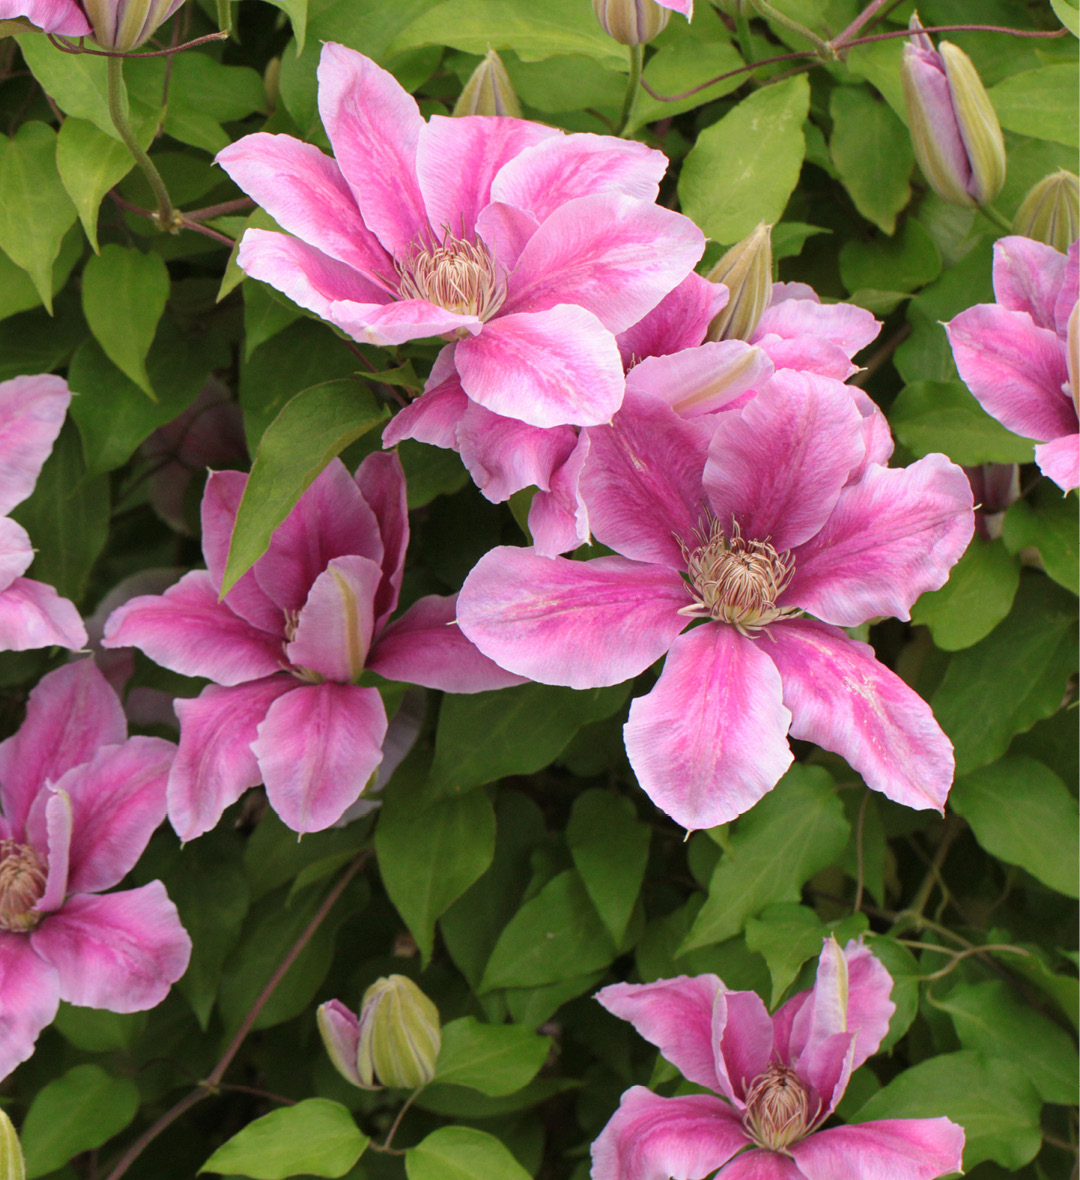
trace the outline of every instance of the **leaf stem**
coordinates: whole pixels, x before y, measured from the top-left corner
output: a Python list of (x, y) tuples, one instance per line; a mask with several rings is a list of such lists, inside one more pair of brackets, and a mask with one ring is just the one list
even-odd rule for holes
[(838, 61), (838, 53), (833, 44), (825, 40), (801, 24), (776, 9), (766, 0), (749, 0), (752, 6), (760, 16), (786, 29), (790, 32), (810, 42), (814, 49), (814, 55), (825, 61)]
[(629, 127), (636, 102), (639, 87), (641, 83), (644, 52), (644, 45), (629, 46), (629, 72), (626, 92), (620, 116), (617, 134), (621, 136), (625, 136)]
[(981, 213), (998, 228), (1003, 229), (1006, 234), (1013, 234), (1013, 230), (1012, 223), (992, 205), (981, 205), (979, 208)]

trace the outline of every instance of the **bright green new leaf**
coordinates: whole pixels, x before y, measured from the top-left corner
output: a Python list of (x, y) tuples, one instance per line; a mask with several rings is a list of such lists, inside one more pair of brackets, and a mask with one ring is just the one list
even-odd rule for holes
[(157, 399), (146, 370), (146, 359), (169, 296), (170, 282), (166, 266), (159, 254), (111, 244), (87, 262), (82, 275), (82, 297), (84, 313), (91, 330), (109, 359), (153, 400)]
[[(106, 193), (128, 174), (135, 165), (133, 158), (125, 145), (105, 133), (91, 121), (69, 116), (61, 126), (57, 138), (56, 163), (64, 187), (75, 206), (84, 229), (94, 251), (98, 252), (97, 224), (99, 207)], [(151, 140), (152, 127), (148, 126), (141, 145), (146, 148)]]
[(805, 148), (802, 126), (808, 112), (810, 91), (806, 76), (798, 76), (752, 93), (714, 125), (704, 130), (685, 160), (678, 188), (683, 210), (710, 237), (726, 245), (748, 236), (759, 222), (778, 222), (800, 175)]
[(407, 1180), (529, 1180), (529, 1176), (501, 1141), (485, 1132), (465, 1126), (445, 1126), (430, 1134), (419, 1144), (409, 1149), (405, 1157)]
[[(959, 380), (941, 381), (919, 380), (905, 386), (890, 409), (889, 419), (897, 439), (917, 457), (940, 451), (962, 465), (977, 465), (984, 462), (1023, 463), (1032, 461), (1034, 443), (1014, 434), (987, 413)], [(946, 336), (938, 327), (942, 340)]]
[(97, 1065), (87, 1064), (74, 1067), (43, 1087), (34, 1098), (21, 1128), (21, 1136), (28, 1180), (56, 1170), (77, 1154), (99, 1147), (130, 1124), (138, 1110), (140, 1099), (138, 1088), (132, 1080), (111, 1075)]
[(1056, 485), (1045, 479), (1031, 497), (1016, 500), (1006, 511), (1002, 535), (1004, 543), (1010, 552), (1016, 554), (1029, 547), (1037, 550), (1047, 573), (1053, 580), (1075, 594), (1080, 593), (1080, 581), (1078, 577), (1078, 498), (1074, 495), (1064, 496)]
[(1080, 146), (1080, 118), (1077, 107), (1076, 96), (1080, 81), (1076, 64), (1056, 63), (1015, 74), (1003, 80), (989, 90), (991, 100), (1003, 128), (1035, 138), (1052, 140), (1074, 148)]
[(291, 1106), (276, 1110), (249, 1124), (215, 1151), (202, 1167), (199, 1173), (214, 1172), (252, 1177), (256, 1180), (280, 1180), (300, 1174), (333, 1178), (344, 1176), (361, 1156), (369, 1141), (358, 1129), (349, 1111), (339, 1103), (322, 1098), (310, 1098)]
[(959, 650), (972, 645), (988, 635), (1010, 610), (1020, 579), (1020, 566), (999, 538), (989, 542), (976, 533), (963, 556), (950, 572), (948, 581), (941, 589), (921, 595), (912, 609), (912, 621), (929, 627), (937, 646), (947, 651)]
[(1064, 26), (1075, 36), (1080, 37), (1080, 11), (1068, 0), (1050, 0), (1052, 9)]
[(1057, 891), (1075, 898), (1080, 896), (1077, 875), (1080, 858), (1080, 838), (1077, 831), (1077, 803), (1061, 779), (1046, 766), (1031, 758), (1010, 756), (958, 779), (950, 795), (950, 805), (969, 822), (981, 846), (998, 858), (1020, 866)]
[(299, 392), (286, 404), (262, 436), (237, 515), (220, 593), (224, 596), (266, 550), (274, 530), (281, 524), (304, 492), (334, 457), (350, 444), (387, 417), (387, 411), (378, 405), (364, 383), (354, 380), (331, 381)]
[(829, 145), (831, 157), (842, 181), (858, 211), (888, 234), (894, 233), (897, 215), (907, 204), (911, 195), (909, 180), (914, 161), (908, 130), (887, 105), (867, 87), (840, 86), (833, 91), (830, 102), (833, 129)]
[(473, 1017), (464, 1017), (443, 1026), (441, 1047), (434, 1080), (438, 1084), (450, 1084), (472, 1088), (493, 1098), (514, 1093), (532, 1081), (547, 1057), (550, 1047), (549, 1038), (539, 1036), (530, 1029), (519, 1025), (501, 1025), (485, 1024)]

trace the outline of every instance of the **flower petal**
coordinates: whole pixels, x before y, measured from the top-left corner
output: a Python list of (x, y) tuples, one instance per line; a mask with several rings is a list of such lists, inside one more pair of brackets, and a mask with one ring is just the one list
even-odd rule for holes
[(672, 570), (609, 556), (585, 562), (543, 557), (523, 548), (499, 547), (486, 554), (468, 575), (458, 599), (457, 618), (463, 632), (485, 654), (502, 667), (541, 683), (558, 684), (580, 689), (617, 684), (641, 672), (666, 652), (688, 621), (676, 611), (688, 601), (682, 579)]
[(332, 559), (325, 571), (315, 579), (298, 619), (294, 640), (286, 645), (286, 655), (294, 667), (308, 669), (329, 680), (347, 684), (359, 678), (365, 665), (374, 627), (374, 600), (382, 578), (381, 568), (369, 559), (354, 555)]
[(788, 1156), (756, 1148), (739, 1155), (726, 1165), (722, 1172), (718, 1175), (717, 1180), (808, 1180)]
[(71, 397), (67, 382), (58, 376), (43, 374), (17, 377), (0, 383), (0, 516), (4, 516), (30, 495), (63, 424)]
[(366, 456), (357, 470), (354, 479), (364, 499), (375, 515), (383, 547), (382, 580), (375, 597), (375, 634), (379, 632), (398, 603), (409, 536), (408, 508), (404, 470), (397, 455), (377, 453)]
[(855, 1180), (878, 1180), (881, 1176), (893, 1180), (934, 1180), (943, 1175), (961, 1172), (965, 1137), (963, 1129), (945, 1117), (929, 1119), (899, 1119), (836, 1127), (817, 1132), (790, 1148), (801, 1173), (809, 1180), (834, 1180), (841, 1176)]
[(23, 527), (9, 517), (0, 517), (0, 593), (31, 566), (34, 558), (34, 552), (29, 536)]
[(778, 297), (775, 288), (773, 301), (763, 314), (752, 337), (752, 342), (757, 343), (759, 338), (774, 334), (789, 342), (820, 340), (836, 345), (848, 360), (872, 342), (879, 334), (881, 325), (869, 311), (848, 303), (822, 304), (816, 299)]
[(773, 1054), (774, 1042), (773, 1022), (763, 1002), (757, 994), (750, 991), (724, 991), (717, 996), (711, 1022), (710, 1037), (720, 1083), (718, 1087), (740, 1110), (745, 1108), (745, 1092), (766, 1069)]
[(427, 390), (417, 399), (396, 413), (384, 429), (382, 439), (384, 447), (391, 447), (404, 440), (411, 439), (446, 449), (455, 449), (457, 425), (470, 404), (455, 370), (451, 377)]
[(325, 312), (319, 312), (356, 340), (384, 347), (393, 347), (411, 340), (439, 336), (464, 330), (474, 335), (481, 331), (482, 321), (475, 315), (453, 312), (421, 299), (407, 299), (381, 305), (371, 303), (342, 301), (330, 303)]
[(0, 0), (0, 20), (9, 20), (24, 16), (33, 24), (44, 31), (73, 37), (92, 36), (93, 29), (80, 6), (72, 0)]
[(357, 1067), (359, 1043), (359, 1023), (357, 1015), (335, 998), (320, 1005), (316, 1012), (317, 1022), (324, 1046), (333, 1064), (343, 1076), (355, 1086), (363, 1086)]
[(32, 908), (42, 914), (54, 911), (61, 907), (67, 894), (72, 834), (72, 810), (70, 800), (65, 793), (50, 792), (39, 794), (28, 818), (28, 841), (34, 849), (44, 850), (47, 864), (47, 875), (45, 891)]
[(261, 769), (270, 804), (288, 826), (301, 833), (321, 830), (333, 824), (360, 796), (382, 758), (382, 745), (387, 727), (385, 709), (377, 689), (330, 683), (303, 686), (272, 703), (251, 746)]
[(623, 361), (628, 367), (644, 358), (674, 353), (702, 345), (709, 324), (726, 305), (729, 298), (728, 288), (723, 283), (713, 283), (692, 272), (640, 320), (617, 337)]
[(75, 651), (86, 648), (88, 638), (79, 612), (71, 601), (58, 595), (52, 586), (32, 579), (18, 577), (0, 593), (0, 651), (19, 651), (52, 646), (61, 646)]
[(60, 990), (58, 974), (55, 969), (36, 954), (27, 935), (0, 931), (0, 1079), (5, 1078), (17, 1065), (31, 1057), (38, 1034), (55, 1019), (59, 1006)]
[(714, 827), (748, 810), (775, 785), (793, 760), (786, 738), (791, 715), (782, 702), (781, 676), (761, 645), (739, 634), (734, 627), (709, 622), (674, 640), (659, 681), (648, 695), (633, 700), (624, 732), (627, 754), (640, 784), (653, 802), (689, 831)]
[(503, 417), (471, 402), (457, 426), (457, 448), (475, 484), (489, 501), (499, 504), (524, 487), (534, 486), (547, 491), (554, 471), (564, 463), (577, 443), (576, 431), (568, 425), (546, 428), (531, 426), (515, 418)]
[(631, 369), (626, 378), (627, 393), (643, 392), (665, 401), (680, 415), (692, 417), (722, 409), (744, 393), (758, 387), (772, 376), (775, 366), (763, 350), (739, 340), (708, 343), (664, 356), (646, 358)]
[(842, 756), (872, 788), (907, 807), (942, 810), (954, 775), (953, 747), (935, 720), (929, 706), (894, 673), (878, 662), (870, 646), (851, 639), (837, 628), (806, 619), (792, 619), (771, 628), (769, 653), (783, 677), (784, 703), (792, 711), (791, 737), (813, 742)]
[(1028, 314), (1038, 327), (1057, 331), (1055, 311), (1058, 295), (1065, 281), (1069, 265), (1067, 257), (1049, 245), (1018, 235), (1002, 237), (994, 243), (993, 280), (996, 301), (1002, 308)]
[(123, 1013), (145, 1010), (160, 1003), (187, 968), (192, 942), (178, 919), (177, 911), (159, 880), (138, 888), (100, 896), (84, 894), (71, 897), (60, 912), (48, 916), (29, 936), (34, 950), (59, 973), (60, 996), (69, 1003)]
[(499, 202), (491, 202), (480, 213), (476, 220), (476, 234), (487, 246), (497, 265), (508, 273), (515, 267), (525, 246), (539, 227), (538, 220), (525, 210)]
[(528, 517), (528, 527), (534, 543), (534, 551), (541, 556), (554, 557), (577, 548), (589, 540), (590, 534), (588, 511), (580, 495), (580, 481), (590, 450), (589, 431), (579, 433), (575, 447), (564, 463), (552, 473), (549, 491), (537, 491), (531, 502)]
[(1055, 482), (1066, 492), (1080, 486), (1080, 434), (1074, 433), (1063, 435), (1053, 441), (1035, 446), (1035, 459), (1042, 473)]

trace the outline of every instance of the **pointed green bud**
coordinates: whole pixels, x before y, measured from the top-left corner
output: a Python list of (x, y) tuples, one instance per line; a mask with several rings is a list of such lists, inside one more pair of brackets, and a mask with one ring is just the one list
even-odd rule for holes
[(4, 1110), (0, 1107), (0, 1180), (25, 1180), (25, 1164), (18, 1137), (10, 1119)]
[(1063, 169), (1039, 181), (1025, 197), (1012, 221), (1014, 232), (1048, 245), (1062, 253), (1067, 253), (1069, 245), (1080, 237), (1080, 177)]
[(709, 281), (725, 283), (729, 291), (728, 303), (708, 326), (707, 339), (713, 341), (732, 339), (749, 340), (772, 297), (772, 270), (771, 225), (760, 223), (749, 236), (729, 249), (706, 276)]
[(170, 18), (181, 5), (184, 0), (84, 0), (83, 6), (93, 30), (94, 41), (104, 50), (124, 52), (137, 48), (150, 38), (160, 25)]
[(452, 112), (455, 117), (474, 115), (522, 117), (522, 109), (507, 72), (498, 54), (494, 50), (490, 50), (469, 78)]
[(972, 170), (971, 191), (978, 204), (987, 205), (996, 198), (1004, 184), (1006, 173), (1006, 156), (1002, 130), (988, 94), (970, 57), (958, 47), (948, 42), (942, 42), (939, 46), (951, 90), (960, 131), (967, 150)]
[(368, 1087), (378, 1084), (395, 1088), (417, 1089), (432, 1080), (441, 1044), (441, 1030), (438, 1009), (413, 981), (404, 976), (395, 974), (378, 980), (365, 991), (360, 1011), (357, 1068), (361, 1083)]
[(643, 45), (651, 41), (667, 26), (671, 11), (662, 7), (653, 0), (593, 0), (594, 13), (602, 29), (616, 41), (627, 46)]

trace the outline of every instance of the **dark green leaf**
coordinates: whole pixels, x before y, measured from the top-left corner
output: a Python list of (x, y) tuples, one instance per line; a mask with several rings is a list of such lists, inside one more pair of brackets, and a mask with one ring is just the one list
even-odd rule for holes
[(897, 215), (907, 204), (911, 194), (908, 181), (914, 162), (908, 130), (887, 105), (866, 87), (839, 86), (833, 92), (829, 104), (834, 128), (830, 140), (830, 153), (842, 181), (858, 211), (888, 234), (894, 233)]
[(897, 437), (917, 458), (933, 452), (942, 452), (963, 465), (975, 465), (988, 462), (1007, 463), (1027, 463), (1033, 459), (1033, 443), (1010, 432), (984, 410), (960, 381), (914, 381), (901, 391), (889, 413), (890, 422)]
[(976, 534), (961, 559), (950, 571), (949, 579), (941, 589), (922, 595), (912, 609), (912, 621), (929, 627), (937, 646), (947, 651), (959, 650), (972, 645), (988, 635), (1009, 612), (1019, 583), (1020, 566), (1000, 539), (988, 541)]
[(1074, 495), (1065, 496), (1049, 481), (1044, 481), (1031, 498), (1017, 500), (1007, 509), (1003, 525), (1003, 539), (1010, 552), (1017, 553), (1030, 546), (1037, 549), (1047, 573), (1055, 581), (1075, 594), (1080, 593), (1080, 578), (1078, 574), (1078, 497)]

